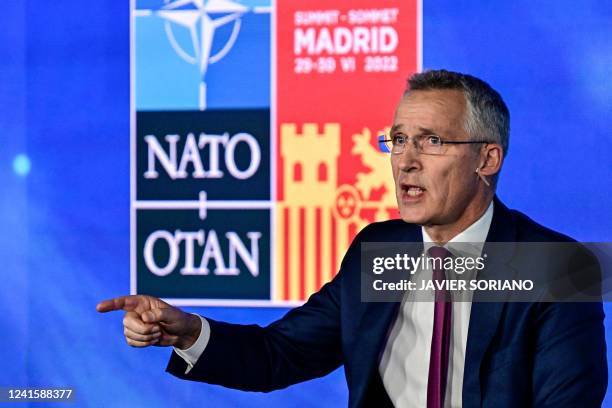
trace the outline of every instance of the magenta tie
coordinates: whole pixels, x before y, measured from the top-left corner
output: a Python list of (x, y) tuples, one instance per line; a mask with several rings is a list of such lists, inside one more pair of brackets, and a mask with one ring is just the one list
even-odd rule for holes
[[(435, 296), (434, 317), (427, 390), (427, 408), (443, 408), (444, 402), (448, 371), (451, 329), (452, 303), (449, 298), (447, 302), (447, 289), (435, 290)], [(441, 282), (445, 280), (445, 272), (443, 268), (437, 268), (440, 263), (444, 264), (444, 258), (450, 257), (451, 253), (442, 247), (434, 246), (428, 250), (430, 258), (441, 260), (434, 262), (433, 275), (434, 282)]]

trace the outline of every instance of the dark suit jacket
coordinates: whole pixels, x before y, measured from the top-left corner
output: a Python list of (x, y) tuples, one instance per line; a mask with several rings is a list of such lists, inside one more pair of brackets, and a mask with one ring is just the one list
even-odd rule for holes
[[(421, 227), (398, 220), (370, 224), (360, 232), (347, 251), (337, 276), (309, 298), (305, 304), (288, 312), (284, 317), (266, 327), (232, 324), (210, 320), (211, 333), (209, 342), (203, 354), (189, 373), (185, 375), (186, 363), (175, 352), (172, 356), (166, 370), (180, 378), (205, 382), (243, 390), (267, 392), (326, 375), (343, 364), (349, 391), (349, 407), (391, 405), (378, 374), (379, 357), (386, 344), (387, 334), (398, 310), (398, 303), (366, 303), (360, 301), (360, 242), (422, 242)], [(597, 302), (583, 303), (479, 303), (475, 301), (472, 306), (468, 333), (462, 398), (464, 407), (599, 407), (607, 389), (607, 369), (602, 304)], [(520, 212), (507, 209), (499, 200), (495, 199), (494, 214), (487, 242), (564, 242), (570, 239), (537, 224)]]

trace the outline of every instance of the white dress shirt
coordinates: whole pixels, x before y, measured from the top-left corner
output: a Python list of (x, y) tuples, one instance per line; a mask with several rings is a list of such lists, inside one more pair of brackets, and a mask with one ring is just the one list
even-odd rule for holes
[[(388, 339), (379, 366), (379, 371), (386, 391), (395, 407), (409, 408), (426, 407), (427, 397), (427, 389), (434, 310), (433, 293), (431, 293), (431, 301), (423, 301), (423, 294), (418, 294), (420, 301), (414, 301), (416, 293), (408, 290), (402, 301), (398, 315)], [(471, 307), (471, 301), (453, 302), (451, 338), (450, 343), (448, 373), (444, 407), (462, 407), (462, 391), (465, 355)], [(480, 256), (489, 230), (493, 214), (493, 204), (492, 201), (485, 213), (469, 227), (449, 241), (444, 247), (457, 254), (452, 244), (461, 242), (479, 244), (468, 247), (464, 245), (459, 246), (459, 251), (468, 252), (470, 256)], [(422, 280), (429, 281), (432, 277), (432, 270), (429, 268), (415, 272), (412, 279), (419, 287)], [(425, 251), (435, 244), (423, 227), (422, 232)]]
[[(400, 310), (389, 337), (379, 365), (379, 371), (386, 390), (395, 407), (417, 407), (421, 408), (426, 406), (430, 351), (433, 328), (433, 313), (434, 309), (433, 296), (431, 302), (414, 301), (414, 292), (407, 292), (400, 306)], [(462, 391), (464, 367), (471, 302), (453, 302), (451, 339), (445, 407), (462, 407)], [(445, 247), (453, 252), (452, 243), (462, 242), (471, 243), (480, 243), (471, 251), (470, 256), (480, 256), (493, 217), (493, 201), (485, 213), (474, 223), (447, 243)], [(174, 349), (187, 363), (186, 374), (190, 371), (207, 346), (210, 336), (210, 326), (206, 319), (198, 315), (202, 321), (202, 329), (196, 342), (187, 350)], [(416, 271), (413, 277), (420, 280), (430, 280), (432, 271)], [(425, 249), (435, 244), (423, 227), (422, 232)]]

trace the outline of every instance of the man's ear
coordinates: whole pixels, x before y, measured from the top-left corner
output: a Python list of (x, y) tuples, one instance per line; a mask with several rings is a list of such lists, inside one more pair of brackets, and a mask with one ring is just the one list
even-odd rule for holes
[(500, 144), (491, 143), (484, 146), (484, 147), (480, 152), (480, 160), (479, 173), (483, 176), (493, 176), (497, 174), (500, 170), (503, 162), (503, 150)]

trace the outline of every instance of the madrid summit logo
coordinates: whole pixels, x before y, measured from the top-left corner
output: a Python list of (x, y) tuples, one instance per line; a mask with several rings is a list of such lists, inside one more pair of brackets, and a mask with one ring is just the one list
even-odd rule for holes
[[(136, 105), (139, 110), (204, 110), (208, 108), (241, 108), (269, 106), (269, 41), (253, 41), (253, 38), (269, 37), (270, 7), (265, 5), (250, 5), (230, 0), (180, 0), (166, 1), (160, 4), (154, 1), (138, 0), (133, 15), (136, 82)], [(252, 91), (237, 98), (230, 90), (239, 88), (253, 77), (265, 80), (258, 83)], [(257, 64), (245, 64), (257, 60)]]
[(301, 303), (337, 274), (343, 256), (354, 236), (368, 223), (398, 216), (388, 155), (378, 148), (378, 136), (384, 132), (406, 75), (418, 69), (419, 1), (371, 0), (338, 3), (327, 0), (278, 0), (272, 8), (271, 0), (132, 0), (131, 73), (132, 82), (131, 207), (131, 292), (158, 296), (176, 305), (285, 306)]

